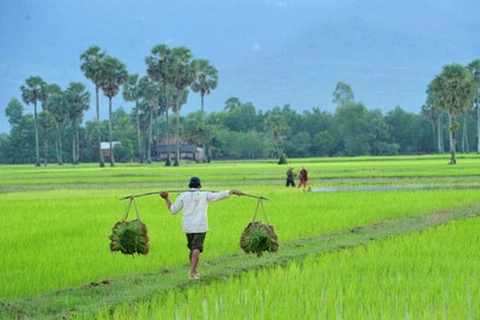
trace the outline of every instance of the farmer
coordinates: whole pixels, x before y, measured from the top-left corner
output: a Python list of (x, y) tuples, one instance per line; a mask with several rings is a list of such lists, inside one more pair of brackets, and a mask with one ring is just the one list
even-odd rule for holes
[(191, 190), (181, 193), (172, 204), (169, 198), (168, 192), (164, 191), (158, 193), (165, 201), (168, 208), (173, 215), (182, 210), (182, 231), (185, 232), (187, 239), (187, 246), (190, 250), (189, 254), (190, 268), (189, 279), (201, 279), (197, 269), (200, 253), (203, 252), (203, 245), (208, 229), (208, 219), (207, 215), (208, 203), (228, 198), (230, 195), (235, 194), (239, 196), (243, 194), (241, 190), (232, 190), (217, 192), (200, 191), (202, 186), (199, 177), (192, 177), (188, 186)]
[(295, 175), (292, 167), (288, 167), (290, 168), (286, 171), (286, 187), (292, 186), (295, 187), (295, 183), (294, 179)]
[(299, 173), (299, 177), (300, 181), (298, 187), (299, 188), (303, 186), (304, 190), (306, 187), (306, 186), (308, 179), (308, 172), (303, 165), (302, 168)]

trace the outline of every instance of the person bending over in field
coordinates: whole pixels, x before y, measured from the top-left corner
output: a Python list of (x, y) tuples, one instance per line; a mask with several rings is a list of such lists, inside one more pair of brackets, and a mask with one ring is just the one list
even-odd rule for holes
[(202, 186), (199, 177), (191, 177), (188, 187), (191, 189), (178, 195), (173, 205), (170, 200), (168, 192), (162, 190), (159, 194), (165, 201), (170, 213), (175, 214), (182, 210), (182, 231), (185, 232), (187, 240), (187, 246), (189, 250), (190, 271), (189, 276), (190, 279), (200, 279), (200, 275), (197, 270), (200, 255), (203, 251), (203, 246), (206, 235), (209, 229), (207, 212), (209, 203), (227, 198), (233, 194), (240, 196), (244, 193), (239, 190), (231, 190), (216, 192), (200, 191)]

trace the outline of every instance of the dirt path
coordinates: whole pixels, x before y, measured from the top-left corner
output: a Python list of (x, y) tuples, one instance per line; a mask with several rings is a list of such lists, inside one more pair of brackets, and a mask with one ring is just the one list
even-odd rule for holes
[(199, 284), (207, 284), (213, 281), (228, 281), (231, 277), (240, 275), (244, 272), (266, 267), (283, 265), (292, 259), (302, 259), (311, 254), (318, 254), (360, 245), (372, 241), (424, 229), (446, 223), (455, 220), (476, 217), (480, 215), (480, 204), (472, 208), (453, 208), (447, 211), (432, 213), (417, 217), (385, 221), (306, 239), (302, 239), (288, 243), (282, 243), (280, 238), (280, 249), (278, 253), (266, 254), (259, 258), (254, 255), (247, 255), (240, 253), (224, 256), (215, 260), (201, 262), (202, 278), (199, 282), (186, 279), (188, 272), (188, 265), (161, 270), (156, 273), (144, 274), (116, 279), (107, 279), (77, 287), (44, 294), (31, 298), (15, 301), (0, 301), (0, 319), (67, 319), (71, 315), (97, 311), (108, 306), (114, 308), (117, 304), (147, 299), (152, 295), (159, 294), (175, 288), (180, 289)]

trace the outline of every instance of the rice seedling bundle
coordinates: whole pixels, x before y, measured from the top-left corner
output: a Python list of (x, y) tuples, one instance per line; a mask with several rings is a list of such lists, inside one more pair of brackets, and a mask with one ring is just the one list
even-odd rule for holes
[[(138, 210), (134, 201), (134, 198), (131, 198), (124, 214), (123, 219), (115, 224), (112, 229), (112, 232), (109, 238), (110, 240), (110, 250), (113, 252), (119, 251), (124, 254), (128, 255), (132, 255), (136, 253), (144, 255), (148, 254), (150, 245), (146, 224), (141, 221), (139, 215)], [(129, 221), (127, 221), (128, 214), (132, 203), (134, 203), (137, 219)]]
[(274, 227), (268, 224), (264, 224), (258, 221), (250, 222), (243, 232), (240, 238), (240, 245), (243, 251), (248, 254), (251, 253), (255, 253), (258, 257), (262, 256), (263, 252), (277, 252), (279, 247), (278, 242), (278, 238), (274, 230)]
[[(263, 252), (277, 252), (279, 247), (278, 242), (278, 238), (272, 225), (269, 226), (261, 197), (258, 201), (254, 216), (252, 220), (243, 231), (240, 238), (240, 246), (245, 253), (255, 253), (259, 257), (263, 255)], [(260, 207), (266, 222), (266, 224), (256, 220), (257, 215)]]
[(149, 251), (149, 238), (147, 232), (147, 226), (139, 219), (129, 221), (123, 220), (116, 223), (112, 229), (112, 233), (110, 237), (110, 250), (113, 252), (119, 251), (124, 254), (131, 255), (136, 253), (146, 255)]

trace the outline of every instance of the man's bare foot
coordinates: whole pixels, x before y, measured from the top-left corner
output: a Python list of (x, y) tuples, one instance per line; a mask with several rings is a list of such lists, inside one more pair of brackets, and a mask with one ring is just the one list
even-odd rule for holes
[(197, 271), (197, 273), (194, 273), (189, 275), (189, 279), (194, 280), (198, 280), (200, 279), (200, 275)]

